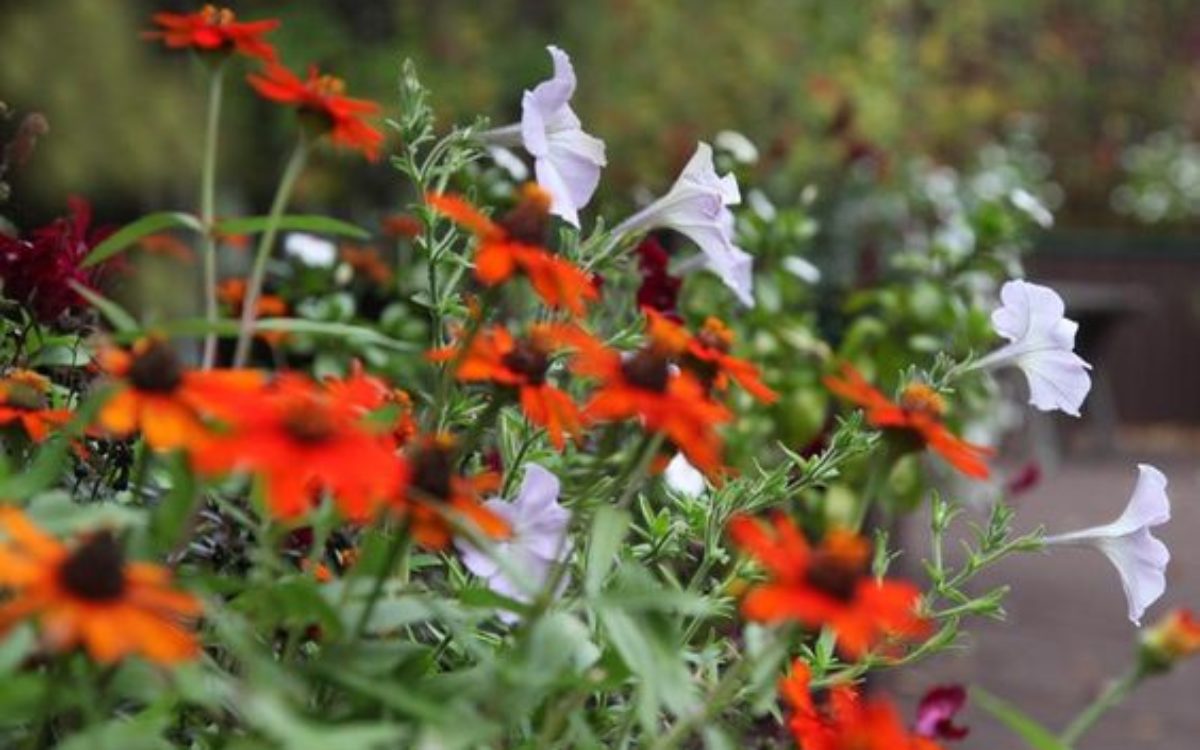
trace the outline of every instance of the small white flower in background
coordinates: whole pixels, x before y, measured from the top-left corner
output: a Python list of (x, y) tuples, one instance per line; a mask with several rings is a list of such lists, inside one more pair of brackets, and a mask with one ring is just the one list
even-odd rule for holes
[(792, 255), (785, 258), (782, 263), (783, 269), (804, 282), (811, 284), (815, 284), (820, 281), (821, 275), (819, 268), (804, 258), (797, 255)]
[(1054, 222), (1053, 215), (1037, 197), (1023, 188), (1016, 188), (1010, 194), (1010, 200), (1014, 206), (1026, 214), (1036, 223), (1043, 228), (1051, 228)]
[(337, 260), (337, 247), (333, 242), (311, 234), (301, 233), (289, 233), (285, 239), (284, 246), (285, 254), (310, 267), (325, 268), (332, 267)]
[(664, 472), (664, 479), (668, 487), (679, 494), (694, 497), (698, 497), (706, 491), (707, 487), (703, 474), (696, 469), (686, 458), (682, 453), (677, 453), (667, 466)]
[(510, 149), (500, 146), (488, 146), (487, 151), (494, 162), (509, 175), (511, 179), (517, 182), (523, 182), (529, 178), (529, 170), (525, 163)]
[(1139, 463), (1139, 476), (1128, 506), (1118, 519), (1107, 525), (1046, 537), (1044, 541), (1049, 545), (1077, 545), (1092, 546), (1107, 556), (1117, 569), (1128, 604), (1128, 617), (1136, 625), (1140, 625), (1141, 616), (1165, 591), (1165, 571), (1171, 557), (1167, 546), (1152, 535), (1150, 529), (1165, 523), (1170, 519), (1170, 503), (1166, 493), (1167, 479), (1156, 467)]
[(520, 123), (480, 133), (480, 138), (491, 144), (501, 146), (521, 146), (534, 157), (537, 183), (551, 195), (551, 212), (574, 226), (579, 227), (578, 212), (589, 202), (598, 185), (601, 170), (606, 164), (605, 144), (599, 139), (583, 131), (581, 122), (569, 105), (577, 83), (570, 57), (556, 46), (548, 46), (554, 68), (552, 77), (542, 82), (532, 90), (525, 90), (522, 102), (522, 118)]
[(757, 162), (759, 157), (758, 150), (752, 141), (740, 132), (729, 130), (725, 130), (718, 133), (714, 139), (715, 146), (729, 154), (736, 161), (743, 164), (752, 164)]
[(698, 245), (703, 254), (702, 266), (718, 275), (744, 305), (753, 306), (752, 283), (753, 258), (734, 243), (734, 216), (727, 206), (740, 203), (740, 195), (736, 179), (731, 173), (720, 177), (714, 168), (712, 147), (705, 143), (701, 143), (668, 192), (614, 228), (612, 236), (617, 237), (646, 232), (655, 229), (668, 229), (680, 232)]
[(1009, 365), (1018, 367), (1023, 371), (1029, 383), (1031, 404), (1042, 411), (1060, 410), (1076, 417), (1091, 387), (1090, 365), (1073, 351), (1078, 324), (1064, 316), (1065, 306), (1062, 299), (1053, 289), (1021, 280), (1006, 282), (1000, 292), (1003, 305), (992, 314), (993, 327), (999, 335), (1011, 342), (978, 361), (974, 367), (993, 369)]
[[(493, 550), (496, 558), (459, 537), (455, 542), (465, 566), (475, 575), (485, 580), (492, 591), (520, 602), (530, 602), (541, 588), (550, 580), (556, 565), (563, 563), (572, 551), (566, 534), (571, 514), (557, 502), (561, 484), (554, 474), (537, 464), (525, 464), (525, 474), (517, 496), (512, 502), (499, 498), (488, 499), (483, 506), (508, 522), (511, 533), (510, 537), (495, 544)], [(503, 622), (512, 623), (520, 618), (514, 613), (502, 611), (498, 615)], [(570, 581), (564, 572), (555, 595), (561, 594)], [(508, 571), (516, 572), (515, 580), (509, 577)]]
[(777, 215), (777, 209), (766, 194), (762, 190), (754, 189), (747, 194), (747, 204), (759, 217), (765, 221), (773, 221)]

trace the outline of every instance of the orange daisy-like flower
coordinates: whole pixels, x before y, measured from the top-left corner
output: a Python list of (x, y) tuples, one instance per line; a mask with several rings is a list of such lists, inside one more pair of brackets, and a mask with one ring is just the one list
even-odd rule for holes
[(420, 436), (410, 443), (406, 456), (406, 475), (401, 490), (390, 499), (390, 507), (408, 522), (410, 532), (418, 544), (430, 549), (446, 549), (454, 536), (451, 512), (458, 514), (476, 525), (483, 534), (497, 539), (506, 537), (510, 532), (507, 522), (486, 508), (480, 501), (480, 494), (499, 489), (499, 474), (485, 473), (472, 478), (463, 477), (456, 469), (458, 454), (456, 442), (449, 434)]
[[(553, 352), (576, 338), (574, 327), (545, 324), (533, 326), (527, 337), (515, 338), (503, 326), (494, 326), (475, 336), (467, 353), (461, 357), (456, 374), (463, 381), (487, 381), (516, 390), (522, 409), (531, 422), (546, 429), (553, 444), (560, 450), (564, 447), (566, 434), (581, 440), (585, 422), (580, 410), (566, 393), (546, 381)], [(451, 346), (429, 352), (429, 358), (436, 362), (452, 361), (459, 356), (459, 348)]]
[(19, 424), (31, 441), (40, 442), (46, 438), (51, 430), (69, 421), (71, 414), (70, 410), (49, 408), (50, 381), (43, 376), (32, 371), (16, 369), (9, 372), (0, 381), (0, 425)]
[(908, 439), (910, 446), (916, 449), (930, 448), (965, 475), (979, 479), (989, 478), (989, 468), (984, 460), (992, 454), (991, 449), (964, 441), (950, 432), (942, 422), (945, 405), (939, 394), (924, 383), (911, 383), (902, 392), (899, 403), (894, 403), (879, 391), (871, 386), (855, 368), (845, 362), (842, 367), (842, 377), (826, 376), (823, 382), (831, 392), (863, 408), (867, 420), (871, 425)]
[(798, 660), (793, 664), (791, 674), (779, 682), (780, 693), (791, 710), (787, 724), (800, 750), (939, 750), (939, 745), (931, 740), (910, 734), (896, 710), (888, 701), (864, 700), (850, 684), (839, 684), (830, 688), (825, 706), (817, 706), (811, 695), (811, 673), (807, 664)]
[(70, 548), (41, 531), (15, 507), (0, 507), (0, 587), (10, 594), (0, 607), (0, 635), (23, 619), (35, 619), (47, 646), (57, 652), (82, 644), (94, 660), (110, 664), (132, 654), (140, 654), (157, 663), (167, 665), (194, 659), (200, 650), (187, 624), (201, 614), (201, 603), (192, 595), (170, 588), (170, 573), (166, 568), (144, 563), (127, 563), (118, 540), (107, 530), (91, 534)]
[(475, 234), (479, 241), (475, 259), (475, 273), (478, 280), (486, 286), (494, 286), (508, 280), (518, 273), (525, 276), (541, 299), (550, 307), (566, 309), (576, 316), (584, 314), (586, 303), (600, 298), (589, 274), (543, 247), (549, 223), (550, 195), (534, 183), (524, 185), (520, 203), (498, 221), (489, 219), (459, 196), (430, 194), (426, 197), (428, 204)]
[[(231, 313), (236, 316), (240, 316), (246, 293), (247, 282), (241, 278), (229, 278), (218, 284), (217, 297), (220, 302), (229, 307)], [(256, 321), (273, 317), (285, 317), (289, 312), (288, 303), (281, 297), (271, 294), (260, 294), (256, 304)], [(255, 335), (272, 346), (279, 346), (287, 337), (287, 331), (259, 331)]]
[(928, 624), (917, 612), (920, 591), (910, 583), (876, 579), (870, 572), (871, 545), (863, 538), (845, 531), (832, 531), (815, 550), (788, 516), (777, 514), (770, 526), (744, 515), (731, 519), (730, 534), (735, 544), (758, 561), (770, 575), (770, 580), (752, 587), (742, 602), (742, 612), (748, 619), (765, 622), (795, 621), (808, 628), (830, 627), (836, 634), (839, 649), (850, 658), (858, 659), (885, 638), (916, 638), (927, 632)]
[(647, 307), (642, 310), (647, 317), (651, 338), (672, 343), (681, 366), (694, 374), (705, 385), (724, 392), (732, 379), (753, 396), (764, 403), (773, 403), (779, 396), (762, 382), (757, 368), (748, 361), (731, 356), (733, 334), (724, 323), (714, 317), (709, 317), (700, 332), (694, 335), (658, 311)]
[(302, 79), (283, 65), (271, 64), (264, 74), (252, 74), (247, 79), (263, 98), (282, 104), (296, 107), (306, 123), (322, 135), (328, 134), (335, 144), (360, 151), (370, 160), (376, 160), (384, 137), (381, 131), (368, 124), (364, 118), (378, 113), (381, 107), (375, 102), (344, 96), (345, 85), (341, 79), (328, 75), (321, 75), (315, 66), (310, 67), (307, 79)]
[(218, 8), (212, 5), (205, 5), (200, 11), (189, 14), (157, 13), (151, 18), (160, 29), (146, 32), (142, 35), (149, 39), (160, 39), (167, 47), (175, 49), (193, 49), (199, 52), (233, 52), (270, 63), (276, 60), (276, 50), (262, 37), (278, 28), (280, 21), (275, 19), (250, 22), (237, 22), (234, 12), (226, 8)]
[(395, 492), (402, 474), (388, 430), (367, 423), (367, 413), (381, 405), (384, 388), (374, 379), (361, 375), (320, 385), (298, 374), (283, 374), (253, 398), (242, 398), (226, 419), (228, 429), (201, 442), (192, 454), (196, 466), (202, 473), (252, 472), (263, 480), (267, 505), (278, 518), (291, 521), (311, 509), (321, 490), (328, 491), (344, 516), (357, 521), (368, 520), (383, 499)]
[(240, 396), (258, 391), (264, 381), (262, 373), (250, 370), (227, 370), (193, 371), (184, 366), (167, 341), (152, 337), (137, 341), (130, 350), (105, 345), (98, 354), (99, 365), (114, 381), (115, 389), (98, 414), (97, 421), (101, 429), (119, 437), (126, 437), (140, 430), (151, 449), (162, 451), (191, 446), (208, 432), (203, 419), (208, 416), (222, 416), (226, 408)]
[(646, 431), (662, 433), (685, 454), (689, 462), (710, 476), (717, 474), (722, 466), (722, 443), (715, 426), (732, 420), (732, 414), (726, 407), (709, 399), (704, 387), (692, 373), (672, 366), (671, 353), (679, 350), (676, 341), (661, 338), (665, 329), (651, 330), (651, 341), (641, 349), (625, 356), (580, 331), (572, 336), (570, 343), (577, 350), (571, 366), (577, 374), (597, 379), (600, 385), (583, 411), (586, 418), (597, 421), (640, 420)]

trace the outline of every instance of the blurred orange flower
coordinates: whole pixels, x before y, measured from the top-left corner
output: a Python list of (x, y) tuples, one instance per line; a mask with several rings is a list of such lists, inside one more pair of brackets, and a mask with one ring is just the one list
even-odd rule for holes
[(41, 442), (47, 437), (51, 429), (58, 427), (69, 421), (71, 414), (70, 410), (50, 408), (49, 402), (50, 382), (43, 375), (27, 370), (16, 369), (8, 372), (0, 381), (0, 425), (19, 423), (29, 439), (35, 442)]
[(193, 49), (199, 52), (233, 52), (270, 63), (277, 59), (276, 49), (262, 38), (279, 27), (280, 21), (275, 19), (247, 22), (237, 22), (234, 11), (207, 4), (199, 11), (190, 14), (160, 13), (153, 15), (152, 19), (159, 29), (142, 33), (146, 39), (160, 39), (167, 47), (177, 49)]
[(733, 334), (723, 322), (714, 317), (709, 317), (698, 334), (693, 334), (658, 311), (647, 307), (642, 309), (647, 318), (651, 337), (658, 340), (675, 342), (676, 351), (672, 353), (679, 358), (680, 366), (692, 373), (706, 386), (722, 391), (727, 390), (731, 379), (760, 401), (772, 404), (779, 396), (762, 382), (757, 368), (749, 362), (729, 355), (733, 344)]
[(344, 96), (345, 85), (341, 79), (328, 75), (321, 75), (315, 66), (310, 67), (307, 78), (302, 79), (289, 69), (279, 64), (271, 64), (264, 74), (253, 74), (248, 77), (249, 82), (264, 98), (282, 104), (296, 107), (301, 115), (307, 116), (304, 122), (313, 124), (321, 135), (327, 134), (335, 144), (362, 152), (369, 160), (376, 161), (384, 136), (380, 131), (366, 122), (365, 117), (377, 114), (381, 107), (375, 102)]

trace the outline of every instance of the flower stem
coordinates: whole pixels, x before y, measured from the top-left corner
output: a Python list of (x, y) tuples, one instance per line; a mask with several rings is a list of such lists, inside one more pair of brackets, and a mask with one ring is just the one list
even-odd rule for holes
[(1068, 746), (1074, 745), (1107, 711), (1121, 703), (1145, 676), (1141, 668), (1135, 667), (1122, 677), (1114, 681), (1088, 706), (1070, 723), (1060, 736), (1061, 742)]
[(627, 507), (640, 487), (643, 479), (665, 438), (663, 432), (645, 433), (626, 469), (616, 483), (617, 488), (624, 485), (615, 507), (622, 508)]
[(217, 339), (215, 328), (218, 317), (216, 292), (217, 284), (217, 247), (214, 224), (215, 216), (215, 179), (219, 123), (226, 65), (222, 64), (213, 69), (210, 77), (208, 106), (201, 179), (200, 206), (201, 220), (204, 228), (202, 244), (205, 318), (209, 328), (205, 336), (202, 359), (202, 369), (212, 369), (216, 359)]
[(279, 222), (298, 178), (306, 162), (310, 145), (302, 135), (287, 163), (276, 192), (268, 217), (267, 225), (260, 238), (242, 306), (242, 314), (233, 364), (235, 368), (244, 366), (249, 356), (257, 305), (261, 294), (268, 259), (278, 230)]
[(353, 632), (353, 640), (358, 641), (364, 634), (374, 609), (380, 597), (385, 583), (398, 562), (408, 550), (410, 538), (406, 521), (396, 531), (395, 537), (391, 540), (387, 549), (384, 562), (373, 582), (372, 586)]
[(857, 532), (861, 530), (871, 506), (879, 499), (890, 475), (893, 462), (893, 452), (891, 448), (885, 445), (883, 451), (874, 455), (869, 463), (867, 483), (857, 500), (849, 521), (849, 530)]

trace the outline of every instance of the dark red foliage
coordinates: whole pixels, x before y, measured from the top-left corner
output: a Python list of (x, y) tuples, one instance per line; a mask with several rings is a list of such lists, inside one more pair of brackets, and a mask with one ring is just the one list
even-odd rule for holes
[(636, 249), (642, 281), (637, 292), (636, 298), (639, 308), (650, 308), (679, 323), (683, 322), (677, 310), (679, 292), (683, 280), (668, 273), (669, 254), (655, 237), (647, 236)]

